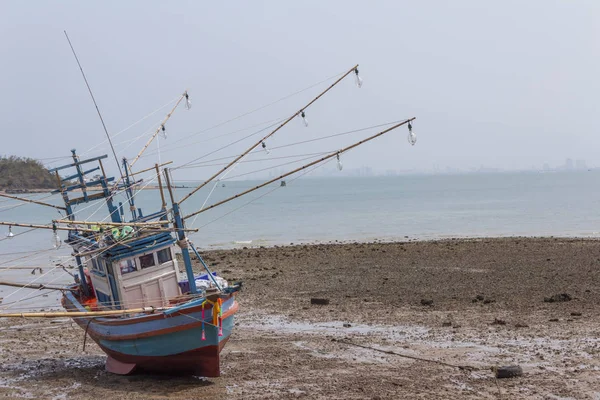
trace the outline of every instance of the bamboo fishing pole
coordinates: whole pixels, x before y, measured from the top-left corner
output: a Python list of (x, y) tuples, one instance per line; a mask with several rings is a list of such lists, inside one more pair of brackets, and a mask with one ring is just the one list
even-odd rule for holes
[[(176, 231), (179, 229), (167, 227), (162, 227), (162, 225), (168, 224), (171, 222), (167, 220), (161, 221), (162, 220), (157, 221), (137, 222), (124, 222), (120, 223), (114, 222), (107, 222), (85, 221), (77, 221), (65, 220), (62, 219), (58, 220), (53, 220), (54, 223), (59, 223), (75, 225), (87, 225), (110, 226), (127, 226), (143, 228), (154, 231), (162, 231), (169, 232)], [(190, 228), (185, 231), (197, 232), (197, 229), (193, 229)]]
[(53, 220), (54, 223), (58, 223), (80, 225), (87, 225), (110, 226), (120, 226), (143, 227), (162, 225), (165, 224), (165, 221), (158, 221), (136, 222), (120, 222), (122, 223), (114, 222), (88, 221), (68, 220), (62, 219)]
[(289, 172), (272, 179), (264, 183), (230, 197), (183, 217), (184, 220), (216, 207), (230, 201), (261, 188), (269, 184), (280, 180), (283, 178), (322, 162), (354, 148), (358, 146), (374, 139), (412, 121), (417, 118), (413, 117), (369, 137), (330, 154), (312, 162), (295, 169)]
[(0, 192), (0, 197), (3, 197), (12, 199), (20, 201), (32, 203), (45, 206), (52, 207), (58, 209), (67, 211), (65, 207), (58, 206), (43, 202), (34, 200), (22, 198), (16, 196), (12, 196), (5, 194), (1, 194)]
[(286, 125), (293, 119), (299, 115), (310, 106), (335, 86), (347, 76), (358, 68), (358, 64), (357, 64), (345, 73), (326, 89), (313, 99), (310, 102), (300, 109), (266, 136), (261, 139), (224, 167), (191, 192), (182, 198), (179, 202), (180, 204), (197, 192), (226, 170), (236, 163), (251, 151)]
[(44, 312), (16, 313), (0, 313), (0, 318), (45, 318), (68, 317), (74, 318), (77, 317), (85, 317), (116, 316), (129, 314), (162, 312), (170, 308), (165, 307), (145, 307), (143, 308), (138, 308), (122, 310), (93, 311), (81, 312)]
[(155, 132), (147, 142), (140, 152), (138, 154), (129, 165), (129, 168), (133, 167), (133, 166), (152, 142), (159, 133), (160, 133), (161, 129), (164, 129), (164, 125), (170, 118), (175, 110), (184, 98), (188, 95), (186, 90), (179, 98), (175, 105), (167, 115)]
[(130, 175), (135, 175), (139, 174), (152, 170), (156, 168), (165, 166), (170, 164), (174, 162), (173, 161), (169, 161), (158, 165), (157, 163), (155, 166), (147, 168), (143, 170), (135, 172), (131, 172)]
[[(73, 231), (92, 232), (97, 233), (97, 231), (88, 228), (72, 227), (57, 226), (53, 226), (34, 224), (29, 224), (10, 222), (0, 221), (0, 226), (10, 226), (32, 228), (41, 229), (58, 230)], [(162, 222), (158, 224), (141, 225), (138, 223), (139, 227), (149, 229), (156, 232), (171, 232), (179, 230), (175, 228), (166, 228), (160, 227), (160, 224), (164, 224), (166, 222)], [(84, 224), (88, 224), (92, 225), (96, 223), (92, 222), (78, 221), (79, 223)], [(189, 228), (185, 230), (197, 233), (198, 229), (193, 229)], [(74, 223), (71, 221), (66, 221), (63, 223)], [(105, 224), (108, 225), (116, 225), (116, 223)], [(118, 224), (121, 225), (127, 225), (129, 224), (123, 223)], [(129, 226), (136, 226), (135, 224)]]
[(41, 229), (60, 230), (74, 231), (78, 230), (82, 231), (93, 232), (93, 230), (84, 228), (63, 227), (59, 226), (53, 226), (34, 224), (17, 223), (13, 222), (8, 222), (0, 221), (0, 225), (11, 226), (31, 228)]
[(49, 285), (42, 284), (26, 283), (21, 283), (4, 281), (0, 281), (0, 286), (9, 286), (23, 288), (43, 290), (58, 290), (77, 291), (77, 289), (73, 289), (64, 287), (60, 287)]

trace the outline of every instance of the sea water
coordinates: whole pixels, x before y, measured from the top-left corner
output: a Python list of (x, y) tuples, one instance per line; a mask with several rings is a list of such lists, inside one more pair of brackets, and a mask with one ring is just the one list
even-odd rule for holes
[[(600, 171), (551, 173), (512, 173), (339, 178), (308, 178), (288, 181), (284, 188), (277, 182), (250, 194), (187, 219), (188, 227), (199, 228), (198, 232), (189, 235), (195, 246), (205, 249), (315, 242), (432, 239), (455, 237), (540, 236), (600, 237)], [(36, 278), (37, 282), (58, 284), (73, 280), (59, 265), (72, 266), (71, 250), (66, 244), (57, 250), (52, 249), (52, 231), (12, 227), (15, 238), (5, 239), (8, 227), (0, 226), (0, 280), (28, 282)], [(261, 183), (252, 181), (228, 181), (207, 186), (181, 205), (185, 216)], [(0, 202), (0, 220), (44, 224), (62, 216), (55, 209), (31, 204), (21, 204), (11, 200)], [(134, 197), (135, 203), (145, 215), (160, 210), (161, 202), (158, 190), (139, 190)], [(107, 211), (102, 201), (76, 206), (77, 219), (107, 220)], [(31, 296), (31, 290), (22, 290), (13, 296), (14, 288), (0, 286), (0, 297), (5, 297), (5, 304), (24, 295)], [(30, 197), (61, 205), (60, 195), (39, 194)], [(123, 202), (126, 219), (131, 218), (125, 196), (121, 194), (115, 197), (115, 203)], [(183, 198), (192, 188), (179, 188), (173, 191), (176, 199)], [(52, 294), (47, 300), (48, 305), (57, 303)], [(43, 266), (43, 275), (32, 269), (36, 266)], [(6, 270), (6, 266), (25, 268)], [(66, 232), (59, 233), (65, 240)]]
[[(511, 173), (343, 178), (313, 178), (290, 181), (282, 188), (278, 182), (238, 199), (206, 211), (187, 220), (188, 227), (200, 229), (189, 236), (197, 247), (205, 248), (284, 244), (305, 242), (389, 240), (495, 236), (596, 236), (600, 234), (600, 171), (552, 173)], [(184, 216), (255, 186), (260, 182), (238, 181), (217, 184), (208, 198), (212, 186), (208, 185), (181, 205)], [(55, 209), (29, 204), (10, 209), (17, 202), (0, 202), (0, 220), (45, 224), (61, 216)], [(51, 232), (37, 230), (8, 240), (0, 241), (0, 253), (51, 248)], [(158, 190), (141, 190), (135, 194), (136, 207), (141, 207), (144, 215), (160, 210), (161, 202)], [(77, 205), (77, 219), (107, 220), (107, 209), (101, 202)], [(174, 191), (176, 200), (191, 192), (191, 188), (179, 188)], [(61, 205), (60, 195), (56, 195), (43, 201)], [(130, 219), (129, 205), (124, 204), (125, 218)], [(4, 237), (9, 228), (0, 227), (0, 239)], [(12, 227), (16, 235), (28, 229)], [(126, 203), (125, 197), (121, 195), (114, 201)], [(31, 198), (43, 198), (48, 194), (40, 194)]]

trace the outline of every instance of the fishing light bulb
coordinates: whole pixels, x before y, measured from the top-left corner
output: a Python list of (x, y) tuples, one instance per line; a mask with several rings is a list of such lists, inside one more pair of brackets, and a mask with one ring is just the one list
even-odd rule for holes
[(340, 155), (338, 152), (337, 157), (337, 167), (339, 171), (342, 171), (343, 167), (343, 165), (340, 159)]
[(62, 241), (60, 237), (56, 231), (54, 231), (53, 234), (52, 240), (51, 242), (54, 248), (57, 249), (61, 247)]
[(305, 127), (308, 127), (308, 121), (305, 115), (305, 113), (303, 110), (300, 115), (304, 124)]
[(416, 134), (415, 134), (412, 129), (412, 125), (409, 121), (408, 123), (408, 128), (409, 132), (408, 137), (408, 141), (411, 145), (415, 145), (415, 144), (417, 140)]
[(264, 141), (262, 143), (262, 147), (267, 154), (270, 154), (270, 150), (267, 147)]
[(355, 82), (357, 87), (360, 88), (362, 87), (363, 81), (361, 77), (359, 76), (359, 72), (358, 68), (356, 68), (354, 69), (355, 77)]
[(185, 102), (186, 100), (185, 106), (187, 110), (190, 110), (191, 108), (191, 99), (190, 101), (189, 96), (186, 90), (185, 95)]
[(161, 130), (160, 134), (163, 139), (167, 139), (167, 135), (166, 130), (164, 125), (161, 125)]
[(12, 226), (9, 225), (9, 230), (7, 234), (6, 235), (7, 238), (13, 238), (15, 236), (13, 232), (12, 231)]

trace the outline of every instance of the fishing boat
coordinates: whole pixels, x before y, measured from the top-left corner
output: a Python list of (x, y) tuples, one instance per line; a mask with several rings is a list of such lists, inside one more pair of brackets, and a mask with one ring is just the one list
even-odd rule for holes
[[(176, 222), (173, 226), (167, 219), (168, 213), (165, 201), (159, 211), (146, 215), (136, 206), (132, 191), (132, 182), (126, 172), (125, 182), (110, 190), (110, 182), (115, 180), (103, 174), (95, 181), (83, 182), (83, 166), (93, 162), (100, 163), (95, 169), (104, 171), (102, 161), (106, 155), (81, 161), (73, 149), (73, 163), (51, 169), (53, 173), (74, 168), (74, 173), (60, 179), (61, 185), (57, 191), (63, 198), (67, 215), (65, 222), (70, 228), (66, 244), (71, 245), (79, 271), (78, 282), (64, 292), (62, 303), (65, 309), (74, 315), (92, 312), (92, 315), (74, 319), (107, 355), (106, 370), (119, 374), (127, 374), (136, 370), (181, 372), (210, 377), (219, 376), (219, 353), (229, 338), (234, 324), (234, 316), (238, 309), (235, 295), (241, 284), (225, 287), (209, 272), (213, 285), (205, 290), (198, 290), (191, 263), (190, 250), (198, 260), (203, 260), (197, 251), (184, 236), (185, 229)], [(99, 222), (81, 224), (74, 220), (73, 205), (102, 200), (107, 205), (110, 222), (105, 224)], [(115, 190), (125, 190), (132, 216), (128, 222), (124, 221), (123, 204), (115, 205), (111, 198)], [(181, 252), (187, 276), (185, 280), (180, 275), (178, 262), (175, 255)], [(82, 195), (75, 198), (70, 197), (70, 192), (80, 190)], [(97, 193), (87, 194), (90, 188), (102, 189)], [(188, 290), (184, 293), (180, 283), (186, 281)], [(127, 161), (123, 160), (124, 170), (129, 171)], [(67, 183), (74, 179), (81, 183), (73, 185)], [(175, 221), (182, 220), (175, 210)], [(166, 197), (160, 184), (161, 198)], [(93, 312), (99, 312), (98, 317), (93, 316)], [(177, 204), (171, 206), (176, 210)]]
[[(116, 374), (128, 374), (138, 371), (148, 371), (190, 374), (216, 378), (220, 373), (220, 353), (232, 334), (235, 316), (239, 309), (236, 297), (242, 287), (242, 282), (230, 283), (213, 273), (191, 240), (189, 235), (199, 229), (186, 226), (186, 222), (200, 214), (271, 184), (276, 188), (286, 185), (284, 178), (337, 159), (339, 168), (341, 154), (405, 125), (409, 127), (409, 141), (412, 145), (416, 139), (411, 124), (414, 118), (397, 121), (381, 131), (335, 151), (319, 155), (316, 159), (267, 181), (184, 215), (180, 205), (212, 181), (218, 181), (253, 151), (267, 149), (266, 141), (296, 117), (306, 123), (305, 110), (346, 77), (354, 73), (358, 87), (363, 84), (358, 72), (358, 66), (354, 66), (338, 78), (334, 83), (215, 173), (180, 199), (176, 200), (169, 162), (141, 170), (134, 170), (134, 166), (157, 135), (165, 130), (165, 124), (182, 101), (190, 109), (189, 92), (184, 92), (139, 153), (130, 161), (126, 158), (118, 159), (109, 134), (105, 129), (121, 177), (107, 177), (103, 162), (108, 154), (83, 159), (72, 149), (70, 162), (49, 170), (56, 178), (58, 186), (54, 193), (61, 196), (64, 205), (58, 206), (40, 201), (0, 194), (2, 196), (59, 209), (66, 216), (49, 224), (27, 224), (16, 222), (0, 222), (1, 226), (52, 229), (55, 247), (61, 247), (60, 230), (69, 233), (64, 243), (71, 247), (77, 270), (73, 283), (61, 288), (64, 313), (0, 313), (0, 317), (53, 317), (64, 315), (71, 317), (84, 331), (107, 355), (106, 370)], [(158, 182), (156, 193), (160, 194), (161, 208), (147, 213), (137, 206), (135, 196), (140, 181), (134, 177), (149, 171)], [(104, 218), (78, 220), (76, 207), (90, 203), (100, 203), (106, 211)], [(194, 274), (194, 262), (203, 269), (202, 275)], [(93, 173), (97, 174), (92, 181), (85, 178)], [(126, 201), (117, 202), (117, 194)]]

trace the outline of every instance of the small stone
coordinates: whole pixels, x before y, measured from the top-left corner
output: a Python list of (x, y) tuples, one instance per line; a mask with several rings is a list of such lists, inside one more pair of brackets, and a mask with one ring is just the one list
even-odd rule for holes
[(571, 312), (570, 315), (573, 316), (582, 316), (582, 313), (580, 312)]
[(344, 323), (343, 326), (345, 328), (350, 328), (351, 326), (351, 324), (349, 323)]
[(433, 304), (433, 300), (431, 299), (421, 299), (420, 302), (421, 305), (426, 306), (432, 306)]
[(511, 366), (495, 367), (494, 370), (496, 378), (500, 379), (504, 378), (508, 378), (520, 376), (524, 373), (521, 367), (517, 365), (518, 366)]
[(544, 298), (544, 302), (552, 303), (557, 302), (565, 302), (570, 301), (573, 299), (572, 298), (569, 294), (565, 293), (560, 293), (562, 294), (556, 294), (550, 297), (546, 297)]

